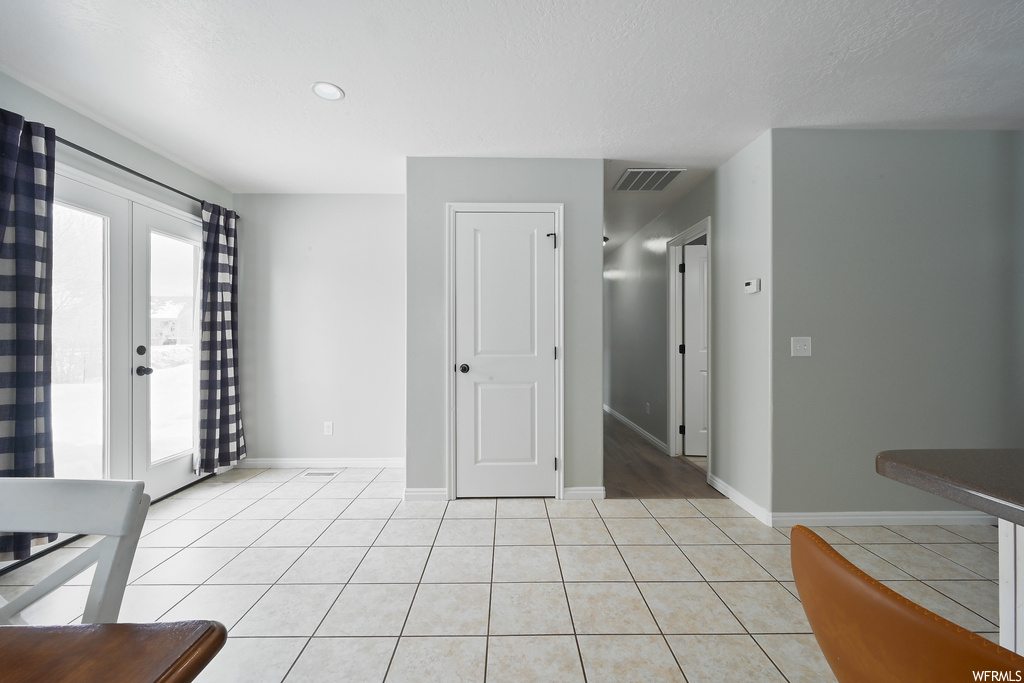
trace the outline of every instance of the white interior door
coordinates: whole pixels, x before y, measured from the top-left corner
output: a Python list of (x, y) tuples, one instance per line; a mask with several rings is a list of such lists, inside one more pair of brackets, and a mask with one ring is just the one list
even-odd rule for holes
[(201, 256), (201, 224), (134, 203), (133, 210), (133, 414), (133, 470), (135, 478), (146, 480), (148, 493), (155, 498), (180, 488), (195, 479), (194, 468), (198, 445), (198, 379), (200, 340), (197, 305)]
[(709, 412), (708, 356), (709, 337), (708, 254), (707, 245), (687, 245), (683, 247), (685, 269), (684, 276), (684, 389), (684, 453), (691, 456), (706, 456), (708, 452)]
[(56, 177), (54, 223), (52, 392), (55, 472), (57, 477), (135, 479), (146, 481), (146, 491), (156, 499), (195, 480), (192, 457), (196, 450), (196, 348), (193, 343), (201, 223), (166, 214), (60, 174)]
[(457, 211), (454, 215), (455, 263), (455, 323), (456, 493), (457, 497), (554, 496), (557, 490), (556, 461), (556, 351), (555, 258), (557, 218), (555, 213)]

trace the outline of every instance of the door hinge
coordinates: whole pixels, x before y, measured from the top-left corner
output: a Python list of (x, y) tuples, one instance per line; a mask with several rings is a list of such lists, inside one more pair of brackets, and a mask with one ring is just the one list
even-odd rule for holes
[(679, 273), (685, 273), (685, 265), (684, 263), (680, 263), (679, 266)]
[(679, 434), (684, 435), (685, 435), (685, 427), (684, 425), (680, 425), (679, 428)]
[(557, 234), (553, 232), (554, 233), (547, 233), (546, 236), (548, 237), (552, 237), (554, 238), (553, 243), (553, 248), (557, 248)]
[(558, 358), (558, 346), (554, 347), (554, 359), (557, 360)]
[(679, 353), (681, 354), (685, 354), (685, 345), (681, 344), (679, 346)]
[(554, 468), (557, 472), (558, 469), (558, 457), (554, 458)]

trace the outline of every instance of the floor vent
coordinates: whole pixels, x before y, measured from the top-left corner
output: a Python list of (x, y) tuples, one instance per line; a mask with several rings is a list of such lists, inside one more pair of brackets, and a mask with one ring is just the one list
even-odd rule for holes
[(336, 476), (339, 472), (331, 472), (324, 471), (320, 472), (306, 472), (302, 475), (305, 477), (331, 477)]
[(680, 168), (633, 168), (626, 170), (614, 187), (614, 191), (661, 191), (681, 173), (687, 169)]

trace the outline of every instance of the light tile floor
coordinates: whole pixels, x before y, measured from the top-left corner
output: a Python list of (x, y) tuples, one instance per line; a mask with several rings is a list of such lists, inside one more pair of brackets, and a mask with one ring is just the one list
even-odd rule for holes
[[(462, 500), (450, 502), (402, 502), (404, 470), (351, 468), (323, 475), (324, 470), (233, 470), (153, 505), (134, 564), (121, 615), (122, 622), (216, 618), (230, 629), (229, 642), (199, 680), (210, 682), (309, 681), (689, 681), (834, 681), (815, 643), (798, 600), (789, 562), (788, 530), (766, 528), (729, 500)], [(856, 564), (897, 591), (969, 629), (997, 639), (997, 536), (995, 527), (892, 526), (819, 528), (818, 533)], [(89, 577), (83, 575), (36, 606), (25, 616), (33, 623), (65, 623), (79, 620)], [(47, 568), (82, 550), (89, 538), (0, 578), (0, 594), (9, 600)]]

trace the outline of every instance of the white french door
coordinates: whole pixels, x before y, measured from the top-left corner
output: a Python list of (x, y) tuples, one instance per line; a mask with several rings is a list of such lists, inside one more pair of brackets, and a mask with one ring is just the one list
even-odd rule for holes
[(198, 321), (198, 293), (200, 266), (201, 225), (139, 204), (133, 204), (132, 364), (133, 398), (133, 476), (146, 481), (147, 490), (153, 498), (173, 491), (193, 480), (198, 441), (198, 384), (200, 328)]
[(161, 211), (58, 173), (56, 185), (54, 219), (54, 289), (52, 390), (55, 470), (57, 477), (137, 479), (145, 481), (147, 492), (156, 499), (195, 480), (193, 465), (197, 447), (197, 374), (198, 370), (197, 301), (201, 223), (171, 210)]

